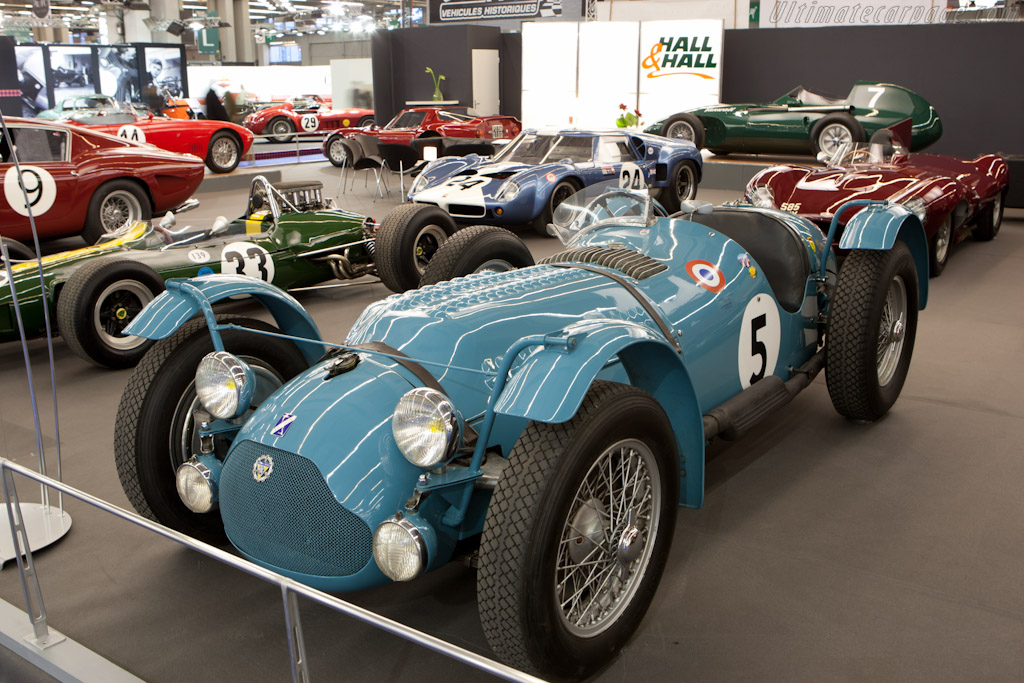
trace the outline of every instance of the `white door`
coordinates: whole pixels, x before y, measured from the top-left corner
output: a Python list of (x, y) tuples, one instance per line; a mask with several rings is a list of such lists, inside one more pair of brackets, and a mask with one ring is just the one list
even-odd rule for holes
[(473, 49), (472, 55), (473, 102), (468, 111), (472, 115), (482, 116), (495, 115), (499, 114), (499, 84), (500, 80), (499, 59), (499, 50), (493, 50)]

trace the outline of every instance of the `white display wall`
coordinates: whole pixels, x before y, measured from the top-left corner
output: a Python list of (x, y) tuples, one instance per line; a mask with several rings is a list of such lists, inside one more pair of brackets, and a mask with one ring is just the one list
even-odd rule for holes
[(523, 81), (522, 110), (524, 126), (536, 128), (560, 127), (613, 128), (622, 103), (641, 112), (643, 124), (649, 124), (685, 109), (714, 104), (720, 102), (724, 23), (720, 20), (676, 20), (643, 22), (528, 23), (523, 26)]
[(193, 97), (204, 98), (211, 86), (220, 96), (227, 90), (237, 94), (243, 89), (261, 101), (282, 100), (305, 94), (331, 95), (331, 68), (327, 66), (211, 66), (190, 64), (187, 68), (189, 91)]

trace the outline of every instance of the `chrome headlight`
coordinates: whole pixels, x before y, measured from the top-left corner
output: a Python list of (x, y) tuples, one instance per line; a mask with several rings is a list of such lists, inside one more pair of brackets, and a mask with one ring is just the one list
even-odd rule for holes
[(178, 467), (176, 474), (176, 488), (179, 496), (188, 509), (197, 513), (205, 513), (211, 511), (217, 504), (217, 482), (210, 469), (194, 458), (193, 458)]
[(237, 417), (246, 411), (250, 406), (255, 383), (252, 369), (245, 363), (231, 354), (223, 351), (218, 351), (206, 355), (200, 362), (196, 372), (195, 381), (196, 392), (204, 408), (216, 418), (227, 419)]
[(431, 468), (452, 455), (458, 440), (458, 420), (453, 405), (445, 395), (429, 387), (420, 387), (407, 392), (398, 402), (392, 420), (392, 431), (397, 446), (407, 460), (413, 464), (425, 468)]
[(748, 195), (748, 199), (753, 206), (760, 208), (765, 208), (772, 209), (776, 208), (773, 194), (770, 188), (766, 186), (756, 186)]
[(495, 200), (508, 202), (514, 200), (519, 194), (521, 190), (520, 186), (512, 180), (507, 180), (499, 189), (495, 196)]
[(909, 199), (909, 200), (901, 204), (907, 209), (914, 213), (920, 220), (922, 224), (925, 222), (926, 214), (926, 205), (923, 199), (919, 197)]
[(374, 532), (373, 541), (373, 554), (375, 562), (383, 573), (394, 581), (409, 581), (419, 576), (427, 565), (428, 556), (426, 543), (420, 530), (406, 519), (392, 518), (381, 523)]

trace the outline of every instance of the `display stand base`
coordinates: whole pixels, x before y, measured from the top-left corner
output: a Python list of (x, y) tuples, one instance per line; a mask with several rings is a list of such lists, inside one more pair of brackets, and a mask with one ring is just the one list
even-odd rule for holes
[[(20, 506), (30, 549), (33, 553), (61, 539), (71, 528), (72, 520), (69, 514), (52, 505), (48, 506), (34, 503), (22, 503)], [(9, 524), (5, 521), (0, 522), (0, 569), (16, 556), (15, 546), (11, 536)]]

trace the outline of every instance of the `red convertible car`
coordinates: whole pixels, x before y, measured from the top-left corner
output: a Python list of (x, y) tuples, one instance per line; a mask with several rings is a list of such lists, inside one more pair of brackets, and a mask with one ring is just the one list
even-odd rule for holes
[(409, 144), (413, 139), (427, 137), (483, 138), (488, 139), (512, 139), (523, 129), (520, 121), (514, 117), (501, 115), (477, 117), (434, 107), (417, 107), (403, 110), (383, 127), (372, 127), (364, 129), (341, 129), (328, 136), (323, 145), (324, 154), (334, 165), (341, 165), (347, 153), (343, 145), (334, 143), (342, 138), (350, 138), (356, 135), (369, 135), (377, 137), (381, 143)]
[(242, 124), (256, 135), (266, 134), (272, 142), (289, 142), (297, 131), (301, 134), (316, 134), (341, 128), (364, 127), (374, 124), (374, 110), (361, 108), (332, 109), (329, 102), (318, 96), (306, 96), (292, 101), (270, 106), (248, 115)]
[(6, 140), (0, 137), (0, 171), (3, 179), (4, 201), (0, 203), (0, 235), (24, 242), (32, 239), (26, 205), (31, 206), (39, 237), (50, 238), (80, 234), (91, 245), (130, 222), (178, 208), (190, 198), (203, 180), (203, 162), (194, 156), (172, 153), (149, 146), (135, 144), (88, 128), (54, 122), (7, 117), (6, 122), (14, 143), (28, 200), (22, 190)]
[(121, 104), (114, 108), (74, 113), (65, 120), (69, 122), (114, 135), (133, 142), (148, 143), (165, 150), (196, 155), (205, 161), (210, 170), (216, 173), (226, 173), (234, 170), (253, 142), (253, 134), (245, 128), (225, 121), (211, 120), (185, 120), (138, 114), (130, 105)]
[[(824, 169), (795, 165), (781, 165), (765, 169), (752, 178), (746, 189), (746, 199), (757, 206), (777, 208), (809, 219), (827, 232), (834, 211), (846, 202), (855, 199), (889, 200), (903, 204), (921, 218), (929, 242), (930, 276), (938, 276), (945, 266), (952, 246), (972, 233), (977, 240), (987, 241), (995, 237), (1001, 224), (1004, 197), (1008, 183), (1008, 165), (1001, 157), (990, 154), (968, 161), (954, 157), (929, 154), (910, 154), (888, 128), (874, 134), (870, 143), (845, 143), (829, 158), (819, 156), (827, 165)], [(858, 210), (843, 213), (841, 225), (845, 224)]]

